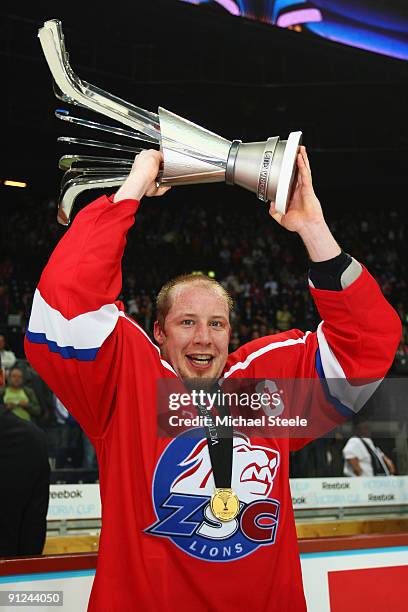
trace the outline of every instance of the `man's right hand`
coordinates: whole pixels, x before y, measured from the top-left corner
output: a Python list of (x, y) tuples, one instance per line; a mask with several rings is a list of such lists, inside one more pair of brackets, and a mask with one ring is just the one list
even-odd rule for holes
[(151, 150), (145, 150), (136, 156), (131, 171), (127, 178), (114, 197), (114, 202), (126, 199), (131, 199), (140, 200), (144, 195), (151, 196), (160, 196), (165, 194), (170, 188), (170, 186), (156, 187), (156, 178), (159, 172), (160, 166), (163, 161), (163, 156), (160, 151), (149, 149)]

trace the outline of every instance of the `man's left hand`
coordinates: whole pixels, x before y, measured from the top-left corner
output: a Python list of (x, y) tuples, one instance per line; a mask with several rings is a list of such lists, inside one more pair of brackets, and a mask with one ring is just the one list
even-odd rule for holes
[(271, 203), (269, 213), (278, 223), (290, 231), (300, 233), (305, 226), (324, 222), (323, 212), (319, 201), (314, 192), (310, 166), (305, 147), (301, 145), (297, 158), (297, 164), (298, 172), (297, 181), (290, 201), (288, 205), (286, 214), (282, 214), (276, 211), (275, 201)]
[(301, 145), (297, 158), (298, 175), (296, 185), (285, 214), (281, 214), (276, 211), (275, 203), (271, 204), (269, 214), (281, 225), (288, 230), (299, 234), (308, 252), (310, 259), (315, 262), (330, 260), (340, 254), (341, 250), (330, 231), (325, 221), (320, 203), (314, 192), (310, 167), (305, 147)]

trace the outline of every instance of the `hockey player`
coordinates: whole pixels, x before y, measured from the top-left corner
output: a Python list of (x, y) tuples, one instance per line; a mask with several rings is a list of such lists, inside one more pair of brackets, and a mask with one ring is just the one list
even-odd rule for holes
[[(103, 196), (82, 210), (54, 251), (42, 275), (35, 296), (25, 344), (28, 360), (79, 422), (95, 446), (99, 461), (102, 508), (102, 529), (97, 569), (88, 610), (102, 612), (145, 610), (153, 612), (215, 611), (298, 612), (306, 611), (289, 484), (289, 451), (300, 446), (291, 439), (266, 439), (237, 435), (233, 437), (231, 485), (238, 498), (238, 514), (227, 520), (218, 519), (211, 503), (217, 481), (206, 433), (196, 438), (182, 434), (170, 440), (157, 437), (156, 392), (159, 379), (220, 378), (227, 380), (241, 378), (273, 380), (281, 378), (315, 379), (325, 385), (334, 410), (353, 415), (372, 392), (366, 384), (352, 385), (353, 379), (382, 379), (393, 361), (401, 330), (399, 319), (366, 269), (342, 251), (326, 225), (319, 202), (314, 193), (306, 151), (302, 148), (297, 160), (299, 176), (287, 213), (281, 216), (271, 204), (270, 215), (287, 230), (298, 232), (310, 256), (310, 290), (323, 321), (315, 333), (292, 330), (252, 341), (228, 356), (230, 330), (228, 297), (218, 283), (192, 278), (165, 286), (159, 295), (154, 344), (142, 328), (127, 316), (118, 297), (121, 287), (121, 262), (127, 234), (143, 196), (162, 195), (166, 190), (155, 183), (162, 157), (158, 151), (140, 153), (127, 180), (113, 198)], [(343, 380), (341, 392), (330, 386), (332, 380)]]

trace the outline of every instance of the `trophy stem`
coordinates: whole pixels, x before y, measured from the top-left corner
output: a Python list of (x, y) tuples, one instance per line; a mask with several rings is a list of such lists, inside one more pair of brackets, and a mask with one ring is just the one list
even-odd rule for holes
[(56, 110), (55, 115), (59, 120), (97, 130), (102, 131), (132, 139), (151, 143), (158, 145), (157, 140), (140, 132), (126, 130), (115, 126), (111, 126), (88, 120), (71, 116), (67, 111)]
[(67, 137), (59, 137), (57, 140), (60, 142), (66, 142), (70, 144), (77, 144), (81, 145), (107, 149), (127, 152), (135, 154), (139, 153), (144, 149), (140, 148), (131, 147), (126, 145), (120, 145), (115, 143), (111, 143), (100, 141), (86, 139)]
[(98, 163), (110, 165), (110, 171), (115, 170), (115, 166), (127, 166), (129, 170), (133, 163), (133, 160), (124, 158), (104, 157), (80, 155), (65, 155), (60, 158), (59, 163), (59, 168), (65, 171), (75, 167), (79, 168), (81, 164)]

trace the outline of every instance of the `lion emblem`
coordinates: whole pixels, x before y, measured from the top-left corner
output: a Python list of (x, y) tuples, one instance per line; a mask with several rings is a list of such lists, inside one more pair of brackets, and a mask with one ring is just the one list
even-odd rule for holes
[[(261, 498), (269, 497), (271, 493), (275, 476), (279, 465), (280, 455), (278, 451), (265, 447), (251, 444), (250, 440), (246, 435), (234, 433), (233, 446), (233, 465), (232, 486), (241, 501), (245, 503), (249, 503)], [(191, 452), (179, 465), (186, 469), (173, 481), (170, 489), (172, 493), (195, 495), (206, 495), (211, 496), (214, 490), (214, 484), (213, 473), (206, 438), (197, 443)]]

